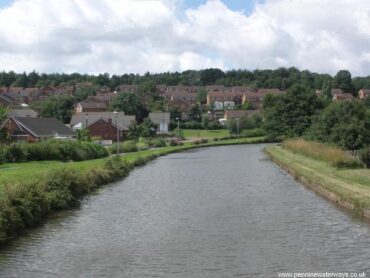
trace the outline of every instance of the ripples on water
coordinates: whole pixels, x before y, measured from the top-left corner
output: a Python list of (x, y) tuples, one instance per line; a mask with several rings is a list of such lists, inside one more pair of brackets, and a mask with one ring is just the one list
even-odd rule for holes
[(349, 213), (338, 210), (334, 205), (308, 190), (266, 158), (262, 151), (263, 145), (238, 146), (210, 148), (175, 154), (160, 158), (148, 165), (136, 170), (123, 181), (104, 188), (84, 200), (80, 209), (58, 214), (43, 226), (16, 240), (0, 251), (0, 277), (276, 277), (277, 272), (336, 271), (370, 271), (370, 225), (352, 217)]

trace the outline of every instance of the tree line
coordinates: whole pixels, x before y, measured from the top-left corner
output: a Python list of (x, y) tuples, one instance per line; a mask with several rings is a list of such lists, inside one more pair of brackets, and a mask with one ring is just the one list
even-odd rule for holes
[(281, 90), (286, 90), (298, 84), (311, 89), (341, 88), (344, 92), (356, 94), (361, 88), (370, 88), (370, 76), (364, 77), (352, 77), (351, 73), (347, 70), (341, 70), (334, 76), (327, 74), (322, 74), (311, 72), (307, 70), (300, 70), (294, 67), (288, 68), (280, 68), (273, 70), (238, 70), (222, 71), (222, 69), (212, 68), (201, 70), (189, 70), (181, 72), (147, 73), (142, 75), (136, 74), (111, 75), (107, 73), (96, 75), (73, 73), (69, 74), (65, 73), (39, 73), (34, 71), (29, 73), (15, 73), (14, 71), (4, 72), (0, 72), (0, 86), (27, 87), (60, 86), (58, 85), (73, 85), (79, 83), (90, 83), (96, 86), (106, 86), (113, 89), (122, 84), (130, 84), (141, 85), (145, 83), (172, 85), (197, 86), (215, 85), (234, 86), (248, 86), (252, 88), (277, 88)]

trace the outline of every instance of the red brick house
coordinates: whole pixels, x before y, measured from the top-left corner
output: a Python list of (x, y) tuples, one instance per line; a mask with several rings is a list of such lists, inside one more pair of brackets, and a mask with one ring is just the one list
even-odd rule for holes
[(113, 112), (93, 112), (89, 113), (84, 112), (75, 114), (72, 117), (70, 125), (73, 130), (77, 130), (87, 128), (89, 131), (91, 136), (102, 138), (104, 140), (108, 140), (117, 141), (117, 125), (120, 139), (122, 141), (125, 137), (125, 133), (128, 129), (132, 122), (135, 121), (135, 116), (129, 116), (122, 112), (115, 113)]
[(63, 139), (71, 139), (75, 137), (75, 132), (68, 128), (61, 122), (54, 118), (44, 118), (22, 117), (17, 117), (11, 116), (2, 124), (1, 128), (5, 129), (13, 141), (35, 142), (43, 140), (54, 138)]

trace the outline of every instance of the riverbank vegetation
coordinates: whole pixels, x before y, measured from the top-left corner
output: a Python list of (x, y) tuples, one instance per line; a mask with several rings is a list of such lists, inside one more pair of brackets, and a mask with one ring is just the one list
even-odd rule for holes
[[(347, 168), (343, 167), (338, 168), (333, 165), (331, 159), (324, 158), (318, 159), (319, 154), (315, 151), (307, 155), (309, 151), (305, 148), (310, 145), (303, 145), (304, 151), (297, 151), (298, 142), (296, 145), (289, 143), (284, 146), (270, 146), (265, 150), (271, 158), (285, 169), (297, 179), (315, 191), (340, 205), (348, 208), (360, 215), (364, 215), (370, 219), (370, 170), (364, 168), (360, 169)], [(331, 158), (331, 148), (324, 150)], [(318, 150), (323, 150), (324, 146), (312, 146)], [(335, 158), (338, 154), (337, 151), (332, 152)]]
[(254, 143), (260, 143), (265, 141), (264, 137), (251, 138), (231, 139), (221, 141), (207, 140), (196, 143), (186, 143), (182, 145), (171, 146), (128, 153), (120, 157), (114, 156), (106, 158), (76, 162), (47, 161), (20, 163), (7, 163), (0, 166), (0, 241), (15, 236), (24, 229), (39, 223), (49, 214), (56, 210), (66, 209), (75, 205), (81, 197), (99, 186), (116, 180), (125, 176), (136, 166), (142, 165), (159, 156), (190, 149), (200, 147)]
[(291, 139), (287, 140), (282, 143), (282, 147), (291, 151), (295, 153), (301, 154), (311, 158), (323, 161), (334, 167), (343, 168), (363, 168), (364, 164), (358, 159), (348, 154), (344, 151), (338, 147), (318, 142), (308, 141), (301, 138), (299, 139)]
[(1, 146), (0, 151), (0, 163), (11, 162), (41, 161), (49, 160), (66, 161), (72, 160), (73, 161), (80, 161), (100, 158), (108, 156), (108, 151), (103, 147), (97, 144), (90, 142), (71, 141), (63, 140), (48, 140), (31, 144), (23, 143), (16, 143)]

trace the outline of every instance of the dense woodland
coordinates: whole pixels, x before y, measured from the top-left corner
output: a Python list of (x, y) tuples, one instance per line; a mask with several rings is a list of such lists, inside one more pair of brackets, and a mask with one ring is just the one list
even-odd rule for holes
[(52, 85), (71, 85), (83, 82), (89, 82), (98, 86), (107, 86), (113, 89), (119, 85), (124, 84), (135, 84), (139, 85), (149, 82), (156, 84), (193, 86), (192, 85), (204, 86), (209, 85), (242, 86), (249, 86), (252, 88), (278, 88), (285, 91), (294, 85), (299, 84), (310, 89), (323, 89), (329, 87), (342, 89), (345, 92), (356, 94), (360, 88), (370, 88), (370, 76), (364, 77), (352, 77), (350, 72), (346, 70), (341, 70), (334, 76), (327, 74), (320, 74), (311, 72), (307, 70), (301, 71), (293, 67), (290, 68), (281, 68), (274, 70), (231, 70), (225, 72), (219, 69), (191, 70), (181, 72), (149, 73), (142, 75), (135, 74), (109, 75), (108, 73), (96, 75), (91, 75), (75, 73), (70, 74), (60, 73), (55, 73), (51, 74), (32, 72), (28, 73), (0, 72), (0, 86), (27, 87), (40, 87)]

